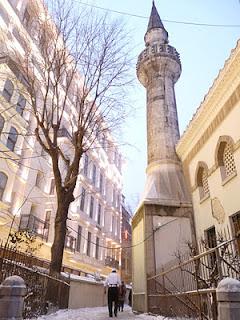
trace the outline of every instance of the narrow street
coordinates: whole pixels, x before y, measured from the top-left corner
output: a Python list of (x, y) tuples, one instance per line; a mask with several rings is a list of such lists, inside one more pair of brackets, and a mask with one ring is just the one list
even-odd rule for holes
[(157, 317), (144, 314), (138, 315), (133, 314), (133, 313), (130, 307), (125, 307), (125, 309), (123, 312), (119, 312), (117, 318), (116, 317), (110, 318), (108, 315), (107, 307), (99, 307), (95, 308), (84, 308), (72, 310), (63, 310), (59, 311), (56, 313), (38, 318), (40, 320), (106, 320), (110, 319), (129, 320), (177, 320), (172, 318), (167, 318), (159, 316)]

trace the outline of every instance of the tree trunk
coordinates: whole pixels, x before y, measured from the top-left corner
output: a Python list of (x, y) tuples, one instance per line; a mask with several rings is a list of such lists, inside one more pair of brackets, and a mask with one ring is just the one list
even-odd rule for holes
[(68, 210), (71, 202), (64, 200), (67, 198), (63, 196), (60, 196), (62, 200), (58, 201), (58, 208), (56, 214), (54, 230), (55, 232), (54, 240), (53, 244), (51, 248), (51, 258), (50, 271), (50, 275), (58, 277), (61, 271), (62, 263), (64, 248), (66, 232), (67, 231), (66, 224), (67, 219), (68, 215)]

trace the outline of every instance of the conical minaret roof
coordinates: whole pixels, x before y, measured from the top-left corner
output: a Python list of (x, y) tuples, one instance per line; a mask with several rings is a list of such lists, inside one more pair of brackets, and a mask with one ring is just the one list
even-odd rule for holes
[(147, 32), (151, 30), (152, 29), (156, 28), (160, 28), (165, 30), (167, 29), (165, 29), (158, 12), (155, 5), (155, 4), (154, 0), (152, 3), (152, 7), (151, 14), (149, 20), (147, 31)]

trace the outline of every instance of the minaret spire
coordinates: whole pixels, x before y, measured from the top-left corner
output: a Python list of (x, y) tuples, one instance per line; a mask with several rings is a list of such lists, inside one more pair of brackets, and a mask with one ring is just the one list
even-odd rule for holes
[(147, 32), (151, 30), (152, 29), (156, 28), (160, 28), (165, 30), (164, 26), (162, 22), (158, 12), (156, 8), (154, 0), (153, 0), (152, 4), (152, 8), (150, 16), (148, 25)]
[(153, 0), (152, 4), (152, 8), (146, 33), (144, 38), (145, 40), (146, 46), (150, 46), (150, 43), (157, 42), (165, 44), (168, 43), (168, 33), (165, 28), (162, 22), (159, 14), (155, 5), (155, 4), (154, 0)]

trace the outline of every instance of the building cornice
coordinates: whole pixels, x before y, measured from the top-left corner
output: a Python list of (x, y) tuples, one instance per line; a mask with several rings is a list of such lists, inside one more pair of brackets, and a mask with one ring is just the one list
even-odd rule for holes
[(186, 161), (186, 157), (189, 160), (193, 158), (210, 136), (233, 108), (240, 99), (240, 76), (239, 72), (240, 68), (240, 40), (238, 40), (237, 45), (231, 52), (230, 56), (226, 61), (223, 68), (222, 68), (210, 89), (194, 115), (185, 131), (181, 137), (176, 147), (177, 152), (182, 161)]

